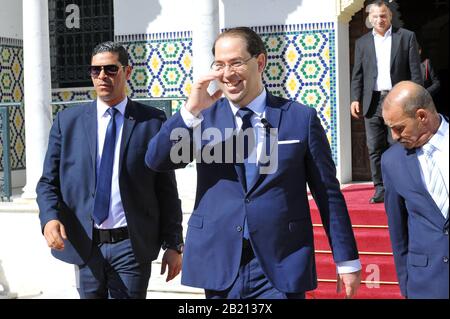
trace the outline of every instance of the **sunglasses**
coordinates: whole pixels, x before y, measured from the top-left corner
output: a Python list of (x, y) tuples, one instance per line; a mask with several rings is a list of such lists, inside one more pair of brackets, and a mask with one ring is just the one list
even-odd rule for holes
[(109, 65), (105, 65), (101, 66), (91, 65), (89, 68), (89, 73), (91, 77), (96, 78), (100, 75), (102, 68), (107, 76), (114, 76), (118, 74), (119, 69), (124, 67), (126, 66)]

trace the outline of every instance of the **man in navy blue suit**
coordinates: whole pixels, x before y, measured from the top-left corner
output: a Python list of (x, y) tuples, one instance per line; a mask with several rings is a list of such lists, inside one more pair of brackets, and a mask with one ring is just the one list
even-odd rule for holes
[(386, 123), (391, 130), (393, 138), (398, 142), (382, 155), (382, 171), (385, 181), (386, 190), (385, 205), (388, 218), (389, 228), (398, 278), (402, 294), (408, 298), (449, 298), (449, 241), (448, 237), (449, 223), (448, 217), (449, 205), (449, 130), (448, 119), (439, 114), (428, 91), (418, 84), (409, 81), (405, 81), (397, 84), (387, 96), (383, 105), (383, 116)]
[(70, 108), (58, 113), (52, 127), (42, 176), (37, 186), (37, 201), (39, 205), (41, 226), (48, 245), (56, 258), (76, 265), (77, 287), (81, 298), (145, 298), (151, 271), (151, 262), (156, 259), (161, 247), (168, 248), (163, 256), (161, 273), (165, 272), (168, 266), (167, 281), (177, 276), (181, 268), (182, 228), (181, 224), (182, 214), (173, 170), (159, 174), (145, 166), (144, 158), (148, 141), (157, 133), (165, 119), (164, 112), (132, 101), (126, 97), (126, 82), (131, 73), (126, 49), (118, 43), (104, 42), (95, 47), (92, 54), (90, 73), (97, 95), (97, 100), (89, 104)]
[[(260, 37), (248, 27), (238, 27), (226, 31), (217, 37), (213, 50), (214, 60), (210, 73), (200, 78), (193, 86), (191, 94), (185, 106), (163, 125), (159, 133), (150, 141), (146, 157), (147, 165), (154, 170), (163, 171), (186, 166), (194, 157), (194, 152), (203, 155), (197, 161), (197, 192), (194, 211), (189, 220), (183, 263), (182, 284), (204, 288), (207, 298), (304, 298), (305, 292), (317, 288), (317, 279), (314, 252), (313, 229), (308, 202), (307, 183), (318, 205), (337, 266), (338, 289), (344, 284), (347, 297), (353, 297), (359, 285), (361, 266), (347, 208), (339, 187), (328, 141), (314, 109), (270, 94), (263, 86), (262, 76), (267, 60), (266, 50)], [(207, 89), (211, 81), (216, 81), (220, 89), (210, 96)], [(194, 140), (200, 134), (202, 141)], [(226, 98), (220, 98), (223, 92)]]

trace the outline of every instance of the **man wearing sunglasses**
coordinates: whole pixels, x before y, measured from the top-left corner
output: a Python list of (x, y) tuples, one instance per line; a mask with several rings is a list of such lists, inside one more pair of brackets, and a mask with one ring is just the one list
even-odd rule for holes
[(89, 72), (97, 94), (97, 100), (87, 105), (72, 107), (58, 113), (52, 127), (42, 176), (37, 186), (37, 190), (41, 224), (45, 238), (54, 256), (63, 261), (75, 264), (77, 288), (81, 298), (145, 298), (151, 271), (151, 262), (156, 259), (161, 247), (166, 249), (162, 260), (161, 273), (168, 267), (167, 282), (177, 276), (181, 269), (182, 229), (181, 223), (182, 213), (173, 171), (158, 173), (146, 167), (144, 159), (148, 141), (156, 134), (165, 119), (164, 112), (132, 101), (126, 97), (126, 83), (132, 71), (125, 48), (118, 43), (104, 42), (94, 48)]
[[(217, 38), (212, 51), (215, 59), (208, 74), (200, 78), (193, 86), (191, 94), (184, 108), (165, 123), (158, 134), (150, 142), (145, 161), (151, 168), (162, 171), (186, 166), (187, 162), (176, 163), (173, 159), (173, 147), (188, 145), (196, 150), (195, 139), (196, 131), (215, 140), (201, 140), (202, 154), (208, 153), (208, 147), (215, 143), (215, 150), (224, 150), (217, 161), (197, 160), (197, 193), (195, 209), (189, 220), (181, 281), (185, 285), (204, 288), (207, 298), (249, 298), (300, 299), (305, 297), (305, 292), (317, 288), (313, 232), (307, 194), (307, 183), (317, 203), (337, 266), (338, 291), (344, 283), (346, 297), (351, 298), (357, 291), (360, 281), (360, 262), (345, 202), (341, 193), (327, 138), (314, 109), (273, 95), (264, 88), (262, 78), (268, 57), (262, 40), (254, 31), (244, 26), (226, 30)], [(241, 131), (245, 131), (250, 141), (255, 136), (256, 161), (251, 159), (250, 142), (243, 144), (243, 160), (227, 161), (228, 143), (234, 138), (224, 136), (219, 142), (211, 129), (221, 132), (237, 128), (236, 142), (241, 135)], [(267, 173), (259, 151), (272, 135), (276, 135), (274, 143), (278, 143), (277, 155), (269, 160), (278, 169)], [(211, 95), (206, 91), (211, 81), (216, 81), (220, 89)], [(171, 140), (171, 134), (175, 129), (180, 132), (184, 130), (188, 133)]]

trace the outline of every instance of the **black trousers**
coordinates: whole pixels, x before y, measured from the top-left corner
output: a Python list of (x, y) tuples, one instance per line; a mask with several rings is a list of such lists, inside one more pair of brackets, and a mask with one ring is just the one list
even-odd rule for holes
[(382, 104), (385, 96), (381, 96), (379, 92), (373, 91), (371, 104), (367, 113), (365, 116), (365, 125), (366, 139), (370, 162), (372, 180), (375, 187), (383, 187), (383, 182), (381, 170), (381, 157), (384, 151), (388, 149), (394, 142), (392, 138), (390, 130), (384, 123), (382, 116)]

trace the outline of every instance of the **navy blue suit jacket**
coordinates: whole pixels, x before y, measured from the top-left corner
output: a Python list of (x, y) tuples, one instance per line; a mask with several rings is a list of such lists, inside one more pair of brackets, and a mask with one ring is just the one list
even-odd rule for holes
[(449, 221), (445, 219), (427, 190), (422, 180), (420, 172), (420, 166), (415, 149), (407, 150), (401, 144), (397, 142), (382, 155), (382, 170), (385, 187), (385, 205), (388, 218), (389, 229), (398, 278), (402, 294), (409, 298), (449, 298), (449, 267), (448, 263), (449, 247), (448, 231)]
[[(91, 253), (93, 225), (92, 215), (96, 185), (97, 121), (96, 101), (86, 105), (72, 107), (58, 113), (51, 129), (48, 148), (45, 159), (43, 173), (37, 185), (37, 200), (40, 211), (40, 219), (42, 228), (50, 220), (60, 220), (65, 227), (68, 237), (63, 251), (52, 250), (52, 254), (57, 258), (70, 263), (82, 264), (87, 261)], [(135, 256), (140, 263), (148, 263), (157, 258), (163, 240), (174, 245), (182, 241), (181, 207), (177, 192), (175, 176), (173, 171), (162, 173), (154, 172), (145, 165), (144, 158), (148, 142), (157, 133), (165, 119), (164, 113), (154, 108), (128, 100), (125, 112), (120, 150), (119, 171), (119, 183), (122, 202), (125, 212), (131, 242)]]
[[(341, 193), (328, 141), (314, 109), (268, 94), (267, 98), (266, 118), (272, 127), (278, 129), (278, 140), (300, 140), (293, 144), (280, 144), (278, 148), (278, 169), (274, 174), (260, 175), (258, 180), (246, 193), (234, 164), (197, 162), (197, 191), (194, 212), (189, 219), (183, 263), (182, 284), (214, 290), (223, 290), (231, 286), (238, 273), (242, 249), (242, 226), (247, 215), (251, 243), (262, 268), (270, 281), (278, 290), (289, 293), (302, 292), (316, 288), (317, 280), (314, 253), (313, 229), (307, 195), (307, 182), (319, 206), (324, 226), (327, 231), (335, 262), (357, 259), (358, 255), (349, 217), (344, 199)], [(187, 163), (174, 164), (169, 156), (172, 145), (176, 143), (189, 143), (193, 133), (170, 140), (171, 131), (176, 128), (187, 128), (179, 112), (163, 124), (158, 134), (150, 141), (145, 161), (152, 169), (161, 171), (182, 167)], [(202, 113), (204, 117), (201, 127), (202, 132), (211, 127), (220, 128), (223, 137), (225, 128), (235, 128), (234, 116), (227, 100), (223, 98)], [(203, 149), (209, 141), (202, 141)]]

